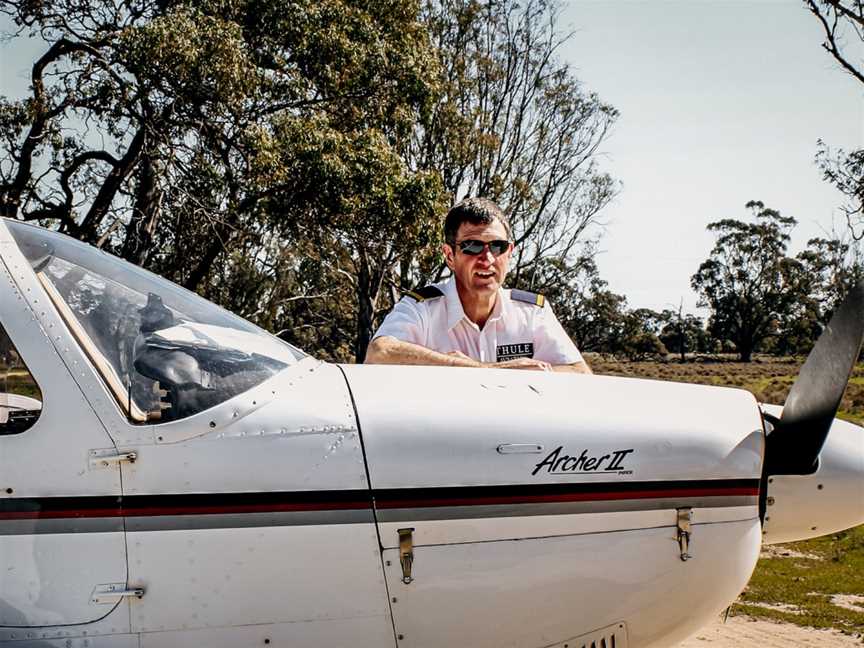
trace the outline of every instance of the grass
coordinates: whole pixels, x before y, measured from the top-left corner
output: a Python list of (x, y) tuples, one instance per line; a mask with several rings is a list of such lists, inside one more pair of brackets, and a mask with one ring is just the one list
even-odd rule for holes
[[(762, 558), (747, 588), (735, 605), (735, 609), (750, 615), (771, 618), (813, 627), (839, 629), (852, 633), (864, 633), (864, 527), (858, 527), (848, 531), (777, 548)], [(845, 594), (862, 597), (853, 601), (858, 610), (847, 609), (832, 602), (832, 597)], [(779, 603), (794, 607), (786, 611), (766, 608), (761, 605)], [(782, 556), (783, 549), (791, 550), (792, 556)]]
[(41, 401), (41, 393), (38, 387), (29, 372), (15, 369), (7, 372), (0, 371), (0, 393), (8, 393), (31, 397)]
[[(864, 634), (864, 525), (844, 532), (807, 541), (766, 548), (747, 588), (733, 607), (731, 612), (794, 623), (798, 625), (821, 628), (835, 628), (851, 634)], [(621, 362), (597, 357), (588, 359), (595, 373), (744, 388), (754, 393), (760, 402), (782, 404), (798, 373), (803, 359), (758, 357), (752, 364), (728, 361), (706, 362)], [(860, 364), (854, 369), (837, 416), (860, 425), (864, 424), (864, 364)], [(848, 609), (837, 605), (836, 595), (852, 595), (851, 603), (860, 603), (860, 610)]]

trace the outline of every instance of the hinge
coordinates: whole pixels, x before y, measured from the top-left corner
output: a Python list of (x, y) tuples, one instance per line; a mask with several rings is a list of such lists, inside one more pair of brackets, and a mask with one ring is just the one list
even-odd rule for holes
[(404, 584), (409, 584), (413, 581), (412, 572), (414, 556), (413, 553), (413, 534), (414, 528), (397, 529), (399, 537), (399, 546), (400, 562), (403, 574), (402, 580)]
[(120, 599), (134, 597), (139, 599), (143, 597), (146, 590), (142, 587), (129, 587), (124, 583), (111, 583), (105, 584), (97, 585), (91, 594), (90, 603), (96, 605), (103, 605), (116, 604)]
[(689, 552), (689, 548), (692, 530), (692, 508), (681, 508), (677, 510), (677, 537), (680, 550), (680, 557), (682, 561), (687, 561), (693, 557)]
[(88, 463), (91, 469), (108, 467), (122, 462), (135, 463), (138, 457), (137, 452), (131, 451), (120, 451), (113, 448), (109, 449), (98, 449), (90, 450)]

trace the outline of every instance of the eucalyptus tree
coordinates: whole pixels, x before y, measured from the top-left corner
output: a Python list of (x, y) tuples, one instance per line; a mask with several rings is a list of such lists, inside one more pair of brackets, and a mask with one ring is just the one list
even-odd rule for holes
[(617, 191), (617, 184), (598, 166), (598, 152), (619, 113), (584, 86), (561, 58), (561, 49), (574, 35), (562, 29), (558, 4), (544, 0), (504, 0), (500, 2), (481, 2), (477, 0), (425, 0), (423, 16), (439, 59), (438, 94), (429, 111), (424, 112), (405, 155), (414, 169), (438, 169), (451, 203), (469, 195), (493, 198), (510, 215), (517, 245), (512, 277), (521, 284), (531, 286), (540, 261), (547, 258), (574, 259), (584, 254), (582, 244), (590, 238), (588, 229)]
[[(805, 5), (821, 24), (824, 35), (823, 47), (849, 76), (864, 85), (864, 59), (860, 56), (864, 45), (864, 0), (805, 0)], [(837, 187), (848, 198), (841, 208), (846, 216), (850, 231), (857, 240), (864, 238), (864, 149), (860, 146), (854, 149), (834, 148), (820, 140), (816, 159), (825, 179)]]
[(576, 259), (546, 258), (540, 259), (536, 262), (530, 286), (524, 273), (513, 285), (518, 288), (531, 288), (544, 294), (548, 302), (553, 305), (556, 316), (568, 334), (582, 351), (602, 353), (617, 353), (624, 347), (625, 326), (628, 315), (626, 298), (609, 290), (607, 282), (601, 278), (595, 260), (595, 250), (589, 244)]
[(780, 329), (780, 321), (801, 299), (802, 291), (806, 290), (801, 263), (787, 256), (789, 233), (796, 223), (793, 218), (787, 217), (757, 201), (751, 201), (745, 206), (752, 212), (753, 222), (730, 219), (710, 223), (707, 228), (718, 236), (708, 259), (702, 263), (691, 279), (691, 285), (700, 297), (700, 305), (710, 309), (709, 330), (716, 339), (730, 339), (735, 345), (742, 362), (749, 362), (753, 354), (765, 340), (777, 334)]
[(45, 51), (33, 65), (30, 97), (0, 101), (0, 209), (5, 215), (47, 224), (157, 270), (264, 323), (284, 326), (287, 314), (277, 306), (285, 288), (281, 273), (300, 267), (304, 259), (286, 257), (284, 250), (299, 250), (301, 240), (316, 242), (308, 251), (333, 265), (330, 275), (348, 280), (352, 290), (337, 296), (359, 319), (352, 337), (367, 338), (383, 274), (424, 232), (441, 205), (439, 185), (431, 171), (409, 169), (397, 153), (434, 88), (436, 61), (413, 0), (361, 3), (344, 0), (203, 0), (95, 0), (84, 3), (67, 0), (5, 0), (0, 7), (17, 25), (19, 35), (31, 34), (45, 41)]

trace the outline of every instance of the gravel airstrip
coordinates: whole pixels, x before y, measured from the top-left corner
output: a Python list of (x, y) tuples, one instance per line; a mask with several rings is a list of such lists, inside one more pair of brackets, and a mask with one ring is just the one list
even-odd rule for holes
[(754, 619), (743, 616), (732, 616), (724, 623), (722, 619), (707, 627), (677, 647), (680, 648), (864, 648), (864, 639), (845, 635), (837, 631), (804, 628), (791, 624)]

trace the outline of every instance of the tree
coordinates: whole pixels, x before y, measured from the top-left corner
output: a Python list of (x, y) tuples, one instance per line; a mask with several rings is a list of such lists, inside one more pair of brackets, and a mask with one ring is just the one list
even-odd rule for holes
[(537, 263), (529, 285), (525, 274), (512, 285), (516, 288), (527, 289), (542, 293), (553, 308), (560, 323), (581, 350), (604, 353), (614, 353), (618, 349), (626, 310), (626, 299), (608, 290), (606, 282), (601, 279), (594, 259), (595, 253), (593, 245), (589, 243), (582, 248), (580, 255), (571, 261), (554, 258), (541, 259)]
[(860, 149), (849, 151), (842, 149), (833, 150), (820, 139), (816, 162), (823, 174), (823, 178), (835, 186), (846, 198), (846, 204), (842, 205), (841, 209), (845, 215), (851, 236), (857, 241), (864, 239), (864, 149)]
[(682, 313), (681, 309), (674, 311), (666, 309), (660, 314), (663, 324), (658, 336), (661, 341), (670, 353), (680, 354), (683, 363), (687, 353), (709, 353), (713, 351), (713, 347), (711, 337), (705, 328), (702, 318), (691, 314)]
[(517, 246), (511, 276), (518, 284), (537, 289), (543, 259), (556, 258), (573, 265), (584, 252), (588, 229), (617, 191), (617, 184), (597, 167), (597, 152), (619, 113), (583, 87), (567, 65), (557, 58), (558, 49), (573, 35), (558, 33), (558, 7), (545, 0), (482, 2), (475, 0), (426, 0), (422, 12), (439, 57), (438, 96), (416, 128), (406, 155), (412, 168), (439, 170), (446, 191), (453, 203), (466, 196), (485, 196), (497, 202), (511, 218)]
[(864, 41), (864, 0), (805, 0), (805, 4), (822, 25), (825, 35), (825, 40), (822, 46), (841, 66), (849, 74), (860, 82), (864, 84), (864, 71), (861, 67), (861, 62), (854, 59), (846, 53), (845, 41), (850, 38)]
[(864, 272), (857, 243), (838, 238), (815, 238), (808, 241), (807, 248), (796, 256), (801, 268), (799, 298), (779, 320), (779, 334), (772, 350), (776, 353), (785, 355), (807, 353), (813, 346), (836, 308), (855, 285), (864, 278)]
[(264, 324), (285, 325), (284, 294), (280, 272), (301, 267), (306, 259), (286, 257), (285, 249), (300, 251), (299, 240), (316, 241), (309, 250), (333, 266), (327, 274), (351, 283), (347, 299), (357, 317), (351, 337), (358, 358), (385, 275), (400, 257), (428, 243), (430, 224), (444, 203), (434, 172), (408, 169), (399, 152), (433, 93), (437, 64), (414, 0), (356, 4), (347, 0), (162, 2), (48, 0), (40, 3), (12, 0), (1, 5), (23, 32), (34, 33), (46, 41), (47, 51), (33, 66), (32, 96), (22, 101), (0, 100), (0, 211), (8, 216), (45, 223), (153, 269)]
[(793, 308), (805, 287), (801, 280), (802, 270), (800, 262), (786, 256), (789, 232), (796, 222), (793, 218), (787, 217), (757, 201), (751, 201), (745, 206), (753, 212), (754, 222), (727, 219), (708, 224), (708, 230), (717, 233), (717, 239), (708, 259), (702, 263), (691, 279), (691, 285), (700, 297), (700, 305), (712, 309), (708, 328), (717, 339), (730, 339), (735, 343), (741, 362), (748, 362), (764, 340), (777, 333), (779, 320)]
[[(557, 258), (577, 265), (587, 228), (615, 192), (616, 183), (596, 169), (595, 154), (617, 113), (583, 88), (555, 55), (560, 44), (554, 7), (543, 0), (483, 4), (466, 0), (419, 3), (415, 0), (357, 3), (350, 0), (204, 0), (91, 2), (10, 0), (0, 6), (20, 30), (43, 38), (47, 50), (32, 66), (32, 94), (22, 101), (0, 98), (0, 213), (49, 225), (164, 275), (329, 358), (362, 360), (371, 334), (402, 288), (440, 273), (438, 217), (452, 200), (467, 193), (492, 196), (512, 212), (522, 254), (514, 276), (524, 275), (538, 259)], [(304, 327), (301, 316), (317, 324)]]
[(641, 308), (626, 312), (622, 320), (621, 332), (614, 348), (613, 352), (624, 355), (630, 360), (665, 359), (668, 350), (657, 335), (662, 325), (662, 315), (650, 309)]
[[(864, 83), (864, 67), (861, 60), (847, 51), (847, 45), (851, 40), (853, 53), (864, 44), (864, 0), (805, 0), (805, 4), (822, 25), (825, 36), (822, 46), (849, 75), (860, 83)], [(825, 179), (835, 185), (847, 198), (847, 202), (842, 208), (846, 215), (849, 228), (857, 241), (864, 237), (864, 220), (864, 148), (848, 151), (843, 149), (833, 150), (820, 139), (816, 161)]]
[(806, 249), (797, 255), (810, 282), (808, 293), (818, 304), (823, 322), (830, 320), (834, 310), (843, 300), (851, 289), (864, 278), (864, 263), (859, 245), (856, 241), (838, 237), (832, 238), (814, 238), (808, 241)]

